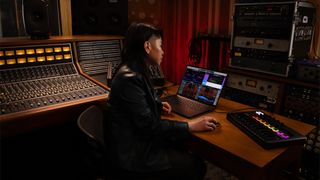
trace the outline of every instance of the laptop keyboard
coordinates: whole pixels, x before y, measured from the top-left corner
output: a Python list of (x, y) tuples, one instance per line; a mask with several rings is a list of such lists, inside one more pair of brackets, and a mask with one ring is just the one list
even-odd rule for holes
[(203, 104), (193, 100), (188, 99), (183, 97), (177, 96), (170, 96), (162, 99), (164, 101), (168, 101), (171, 105), (173, 109), (173, 111), (185, 116), (190, 117), (206, 112), (212, 110), (212, 107), (208, 105)]
[(175, 97), (170, 98), (171, 100), (169, 101), (173, 104), (182, 104), (187, 107), (192, 109), (196, 109), (207, 108), (207, 105), (202, 104), (198, 102), (190, 100), (189, 99), (177, 96)]

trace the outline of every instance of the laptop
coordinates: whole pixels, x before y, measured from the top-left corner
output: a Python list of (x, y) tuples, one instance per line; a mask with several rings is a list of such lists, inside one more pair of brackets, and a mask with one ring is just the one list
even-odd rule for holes
[(167, 101), (172, 107), (172, 111), (176, 113), (185, 117), (190, 118), (197, 116), (206, 112), (213, 111), (217, 104), (221, 94), (224, 85), (226, 80), (227, 74), (215, 71), (197, 67), (191, 66), (187, 66), (183, 77), (179, 87), (178, 92), (174, 95), (161, 98), (162, 101)]

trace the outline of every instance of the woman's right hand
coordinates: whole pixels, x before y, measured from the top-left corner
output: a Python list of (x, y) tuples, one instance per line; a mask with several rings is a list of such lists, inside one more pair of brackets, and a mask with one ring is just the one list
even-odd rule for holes
[(219, 122), (219, 121), (212, 117), (208, 116), (204, 116), (193, 120), (188, 121), (189, 129), (190, 132), (195, 132), (208, 131), (212, 131), (222, 126), (221, 125)]

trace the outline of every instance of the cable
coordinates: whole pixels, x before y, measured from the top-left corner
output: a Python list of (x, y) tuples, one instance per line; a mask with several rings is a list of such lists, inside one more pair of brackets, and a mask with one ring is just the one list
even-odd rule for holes
[(320, 55), (318, 54), (317, 47), (319, 47), (319, 43), (320, 43), (318, 40), (320, 29), (320, 18), (317, 17), (319, 17), (318, 14), (320, 14), (319, 11), (319, 2), (316, 0), (312, 1), (308, 1), (308, 2), (313, 4), (315, 8), (315, 17), (314, 29), (312, 42), (311, 46), (311, 51), (309, 55), (309, 57), (316, 59), (320, 59), (319, 58)]
[(252, 107), (250, 108), (246, 108), (233, 110), (228, 112), (229, 113), (234, 113), (243, 111), (248, 110), (260, 111), (269, 116), (273, 118), (275, 118), (274, 113), (272, 112), (268, 112), (268, 111), (257, 108)]
[(219, 113), (232, 113), (239, 112), (247, 110), (261, 110), (257, 108), (249, 107), (251, 108), (246, 108), (236, 109), (229, 111), (217, 111), (215, 108), (214, 112)]

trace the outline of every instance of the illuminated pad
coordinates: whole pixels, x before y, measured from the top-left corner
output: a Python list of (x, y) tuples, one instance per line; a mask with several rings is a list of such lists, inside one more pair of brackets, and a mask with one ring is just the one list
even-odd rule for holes
[(261, 124), (266, 127), (272, 131), (278, 136), (281, 138), (286, 139), (287, 139), (291, 137), (284, 132), (282, 132), (278, 129), (269, 123), (265, 120), (259, 117), (264, 115), (264, 113), (260, 111), (256, 111), (256, 115), (258, 116), (253, 115), (252, 118), (259, 122)]

